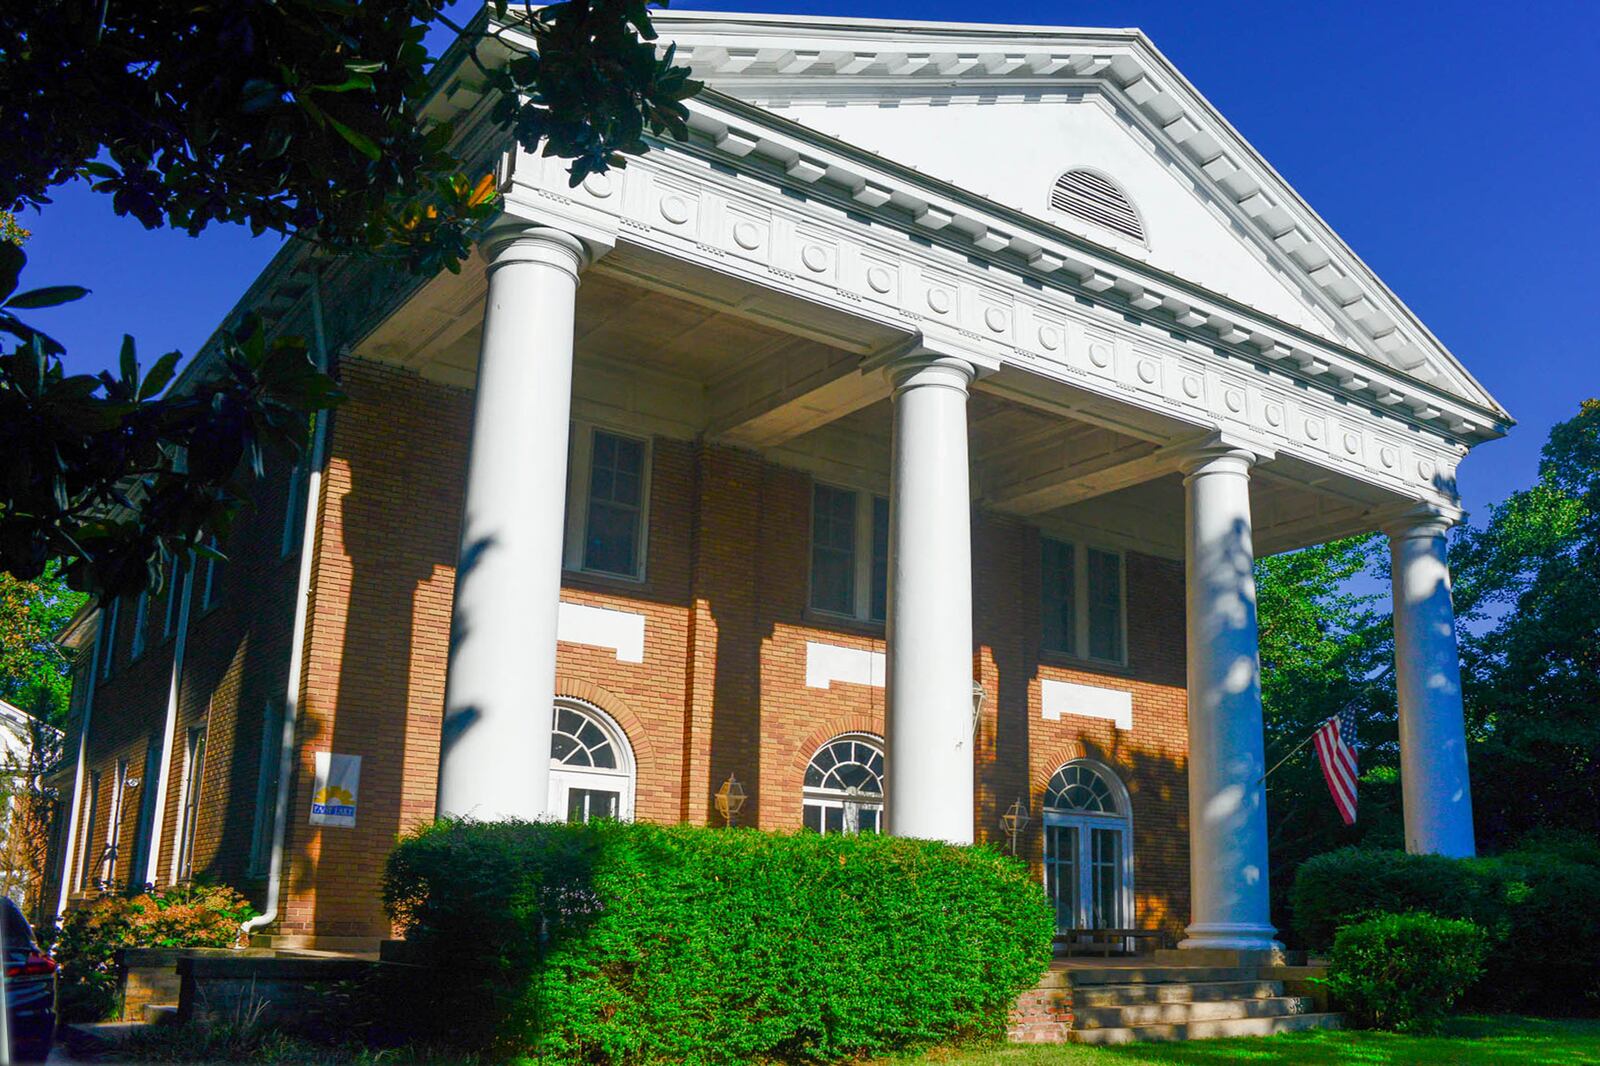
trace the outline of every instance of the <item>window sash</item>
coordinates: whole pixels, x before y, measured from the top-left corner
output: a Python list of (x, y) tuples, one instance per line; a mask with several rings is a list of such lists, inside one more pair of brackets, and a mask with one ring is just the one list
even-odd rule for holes
[(136, 600), (134, 624), (130, 650), (130, 659), (136, 659), (143, 654), (146, 644), (146, 632), (148, 621), (148, 591), (141, 591), (137, 596)]
[(176, 871), (176, 881), (187, 880), (193, 873), (193, 852), (203, 771), (206, 740), (206, 729), (191, 729), (186, 747), (185, 780)]
[(120, 599), (113, 599), (106, 609), (105, 631), (102, 635), (102, 659), (100, 666), (102, 681), (110, 678), (114, 669), (119, 615)]
[(265, 707), (256, 787), (255, 806), (248, 872), (251, 876), (259, 876), (267, 871), (276, 824), (276, 810), (283, 724), (282, 707), (278, 701), (269, 701)]
[(181, 599), (184, 582), (184, 568), (181, 561), (175, 561), (169, 569), (169, 580), (163, 629), (163, 639), (170, 637), (176, 628), (181, 614)]
[(587, 484), (583, 570), (629, 577), (637, 576), (639, 569), (639, 534), (643, 509), (645, 469), (645, 447), (642, 441), (596, 429), (592, 435)]
[(1074, 657), (1118, 664), (1126, 664), (1125, 618), (1126, 614), (1125, 560), (1122, 552), (1041, 536), (1040, 569), (1040, 649)]
[(1047, 650), (1075, 654), (1077, 649), (1075, 551), (1072, 544), (1044, 537), (1041, 541), (1041, 594), (1042, 646)]
[(74, 890), (81, 891), (88, 885), (89, 861), (93, 856), (93, 833), (99, 812), (101, 775), (100, 771), (91, 771), (89, 775), (87, 801), (84, 821), (81, 827), (76, 868), (74, 872)]
[(810, 596), (807, 603), (815, 611), (879, 623), (886, 620), (889, 541), (889, 506), (887, 498), (870, 493), (814, 482), (812, 497)]

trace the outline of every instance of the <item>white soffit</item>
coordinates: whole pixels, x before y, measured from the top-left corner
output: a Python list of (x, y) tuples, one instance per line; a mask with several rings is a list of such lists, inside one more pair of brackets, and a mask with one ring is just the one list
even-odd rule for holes
[[(1057, 28), (663, 11), (652, 15), (661, 34), (714, 90), (764, 107), (826, 136), (907, 167), (1232, 299), (1287, 324), (1346, 347), (1397, 373), (1510, 419), (1504, 410), (1409, 310), (1138, 30)], [(1054, 178), (1075, 165), (1116, 172), (1138, 152), (1138, 170), (1112, 174), (1147, 218), (1150, 241), (1147, 249), (1045, 208)]]

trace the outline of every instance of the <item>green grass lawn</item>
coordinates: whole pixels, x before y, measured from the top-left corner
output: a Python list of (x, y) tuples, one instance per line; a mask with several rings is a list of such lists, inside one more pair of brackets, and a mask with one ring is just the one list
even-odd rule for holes
[(1600, 1064), (1600, 1020), (1545, 1019), (1514, 1016), (1467, 1016), (1453, 1019), (1438, 1037), (1413, 1037), (1366, 1031), (1312, 1031), (1268, 1037), (1209, 1040), (1167, 1044), (1139, 1044), (1105, 1048), (1082, 1047), (1073, 1045), (1011, 1046), (984, 1050), (935, 1052), (916, 1061), (947, 1066), (971, 1066), (993, 1063), (1009, 1066), (1224, 1066), (1232, 1063), (1305, 1066), (1324, 1064), (1359, 1064), (1363, 1066), (1401, 1066), (1468, 1063), (1501, 1064)]

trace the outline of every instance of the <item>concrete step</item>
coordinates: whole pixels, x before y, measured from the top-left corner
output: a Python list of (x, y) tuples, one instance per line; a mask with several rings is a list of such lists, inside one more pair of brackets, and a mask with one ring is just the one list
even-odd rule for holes
[(1138, 1041), (1169, 1041), (1250, 1036), (1263, 1036), (1314, 1029), (1335, 1029), (1341, 1027), (1341, 1015), (1326, 1013), (1307, 1013), (1280, 1016), (1221, 1019), (1172, 1024), (1157, 1024), (1115, 1028), (1073, 1029), (1067, 1035), (1073, 1043), (1101, 1045), (1128, 1043)]
[(173, 1024), (177, 1021), (179, 1008), (178, 1004), (169, 1004), (147, 1003), (142, 1008), (143, 1021), (152, 1024)]
[(1119, 1029), (1161, 1025), (1189, 1024), (1238, 1019), (1277, 1018), (1314, 1012), (1314, 1002), (1308, 997), (1277, 996), (1264, 998), (1155, 1003), (1093, 1007), (1074, 1007), (1074, 1029)]
[(1073, 1002), (1080, 1007), (1109, 1007), (1156, 1003), (1181, 1003), (1268, 998), (1282, 996), (1285, 990), (1282, 982), (1273, 980), (1233, 981), (1156, 984), (1094, 985), (1074, 990)]
[(1219, 967), (1138, 965), (1133, 966), (1081, 967), (1055, 969), (1050, 972), (1062, 974), (1062, 983), (1077, 988), (1088, 985), (1153, 984), (1230, 982), (1253, 980), (1259, 977), (1257, 969), (1252, 967)]

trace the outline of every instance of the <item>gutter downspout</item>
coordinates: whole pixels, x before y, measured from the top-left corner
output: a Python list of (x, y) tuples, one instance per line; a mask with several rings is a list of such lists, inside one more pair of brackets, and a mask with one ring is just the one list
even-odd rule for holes
[[(142, 880), (144, 884), (157, 884), (158, 869), (167, 796), (170, 784), (170, 774), (181, 688), (182, 674), (189, 624), (194, 572), (197, 568), (195, 557), (190, 553), (182, 579), (180, 608), (175, 644), (167, 710), (164, 727), (161, 765), (149, 836), (149, 852)], [(176, 848), (172, 881), (177, 881)]]
[[(245, 938), (277, 921), (280, 903), (291, 781), (294, 769), (295, 741), (308, 624), (310, 587), (317, 530), (320, 523), (320, 488), (331, 411), (317, 412), (304, 490), (308, 493), (301, 542), (288, 672), (281, 724), (279, 768), (265, 905), (262, 913), (242, 924), (241, 934)], [(326, 374), (328, 362), (321, 295), (321, 272), (319, 266), (312, 265), (310, 295), (317, 368)]]
[(81, 724), (72, 797), (55, 919), (58, 925), (63, 920), (75, 872), (74, 866), (77, 850), (86, 763), (86, 756), (95, 692), (99, 674), (102, 648), (106, 638), (106, 607), (101, 606), (91, 657)]

